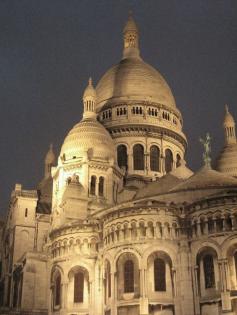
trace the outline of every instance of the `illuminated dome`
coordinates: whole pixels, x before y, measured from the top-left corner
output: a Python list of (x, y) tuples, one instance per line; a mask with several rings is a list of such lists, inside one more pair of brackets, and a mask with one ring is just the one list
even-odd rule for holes
[(92, 159), (96, 158), (104, 160), (108, 160), (114, 158), (115, 154), (114, 144), (112, 139), (110, 135), (106, 130), (100, 123), (95, 120), (84, 119), (73, 127), (66, 137), (62, 146), (60, 156), (64, 156), (66, 160), (78, 158), (82, 158), (87, 156)]
[(96, 95), (95, 88), (94, 90), (91, 78), (87, 87), (84, 94), (83, 98), (84, 110), (83, 117), (82, 121), (76, 124), (71, 130), (66, 137), (62, 146), (60, 155), (63, 160), (66, 161), (73, 159), (81, 158), (96, 159), (107, 161), (114, 160), (115, 156), (115, 149), (113, 141), (109, 133), (96, 119), (95, 109)]
[(227, 104), (225, 107), (225, 113), (223, 125), (224, 129), (225, 137), (225, 145), (223, 149), (220, 153), (218, 159), (217, 157), (216, 165), (216, 169), (221, 172), (229, 175), (237, 177), (237, 145), (235, 129), (235, 121), (233, 117), (229, 111)]
[(120, 63), (114, 66), (106, 72), (99, 82), (96, 88), (97, 96), (97, 111), (109, 100), (114, 101), (122, 100), (120, 101), (133, 100), (139, 100), (148, 101), (161, 104), (172, 108), (176, 108), (175, 100), (167, 83), (159, 72), (151, 66), (146, 63), (140, 58), (126, 58), (121, 60)]

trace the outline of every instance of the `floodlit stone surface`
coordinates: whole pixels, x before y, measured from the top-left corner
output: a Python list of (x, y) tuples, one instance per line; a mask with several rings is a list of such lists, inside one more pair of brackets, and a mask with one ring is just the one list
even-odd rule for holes
[(182, 130), (183, 122), (170, 88), (159, 72), (142, 60), (139, 50), (139, 33), (134, 18), (130, 15), (123, 31), (124, 45), (122, 60), (106, 72), (94, 89), (91, 77), (83, 95), (84, 114), (81, 121), (74, 126), (65, 138), (57, 162), (51, 145), (45, 157), (45, 173), (36, 190), (24, 190), (20, 183), (16, 185), (11, 195), (9, 208), (4, 222), (0, 220), (0, 314), (83, 315), (237, 315), (237, 190), (235, 122), (227, 107), (224, 120), (224, 127), (226, 143), (217, 163), (217, 170), (211, 169), (209, 139), (203, 140), (205, 165), (194, 174), (184, 160), (187, 144), (186, 138)]

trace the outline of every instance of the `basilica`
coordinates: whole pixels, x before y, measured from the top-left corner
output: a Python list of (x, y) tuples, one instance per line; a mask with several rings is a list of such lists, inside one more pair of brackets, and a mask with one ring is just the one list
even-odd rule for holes
[(52, 145), (46, 155), (44, 175), (35, 190), (26, 190), (18, 182), (11, 194), (9, 208), (4, 222), (0, 222), (0, 314), (47, 315), (237, 315), (237, 147), (234, 118), (227, 106), (223, 107), (223, 131), (225, 143), (221, 152), (211, 162), (210, 151), (210, 135), (203, 139), (203, 165), (195, 174), (186, 163), (187, 139), (183, 131), (183, 120), (169, 85), (158, 71), (142, 59), (139, 49), (139, 33), (134, 18), (130, 15), (123, 31), (123, 51), (121, 60), (104, 73), (95, 88), (91, 77), (82, 97), (83, 117), (67, 134), (62, 144), (59, 156), (55, 156)]

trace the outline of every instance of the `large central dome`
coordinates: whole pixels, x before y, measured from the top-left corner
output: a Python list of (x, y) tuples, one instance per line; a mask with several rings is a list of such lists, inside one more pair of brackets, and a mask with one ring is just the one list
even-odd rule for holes
[(174, 98), (170, 88), (165, 80), (157, 70), (148, 64), (144, 62), (140, 56), (139, 45), (138, 43), (139, 39), (138, 29), (132, 17), (130, 16), (128, 21), (125, 26), (123, 33), (124, 37), (124, 43), (123, 58), (118, 64), (110, 68), (103, 76), (96, 87), (97, 97), (97, 111), (98, 113), (104, 104), (115, 103), (130, 101), (147, 101), (177, 110)]
[(96, 87), (97, 97), (97, 110), (99, 110), (103, 105), (109, 101), (119, 101), (117, 100), (125, 101), (130, 99), (135, 100), (147, 100), (151, 102), (158, 103), (169, 107), (176, 108), (175, 101), (170, 88), (160, 73), (151, 66), (146, 63), (140, 58), (125, 58), (120, 61), (120, 63), (109, 69), (103, 76)]

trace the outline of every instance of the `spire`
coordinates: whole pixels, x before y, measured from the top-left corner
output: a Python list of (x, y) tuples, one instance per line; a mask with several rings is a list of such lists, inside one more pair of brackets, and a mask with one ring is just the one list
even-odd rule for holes
[(233, 144), (237, 143), (236, 142), (235, 125), (235, 121), (233, 117), (229, 111), (228, 106), (229, 105), (225, 105), (225, 114), (223, 123), (225, 138), (226, 145)]
[(124, 60), (126, 58), (138, 58), (140, 57), (139, 44), (139, 34), (138, 29), (132, 15), (132, 13), (130, 10), (128, 20), (123, 30), (124, 45), (123, 56)]
[(84, 120), (86, 118), (96, 118), (96, 113), (95, 109), (96, 103), (96, 92), (94, 86), (93, 88), (92, 78), (90, 77), (88, 81), (88, 85), (85, 90), (83, 96), (84, 111), (83, 116)]
[(55, 163), (55, 155), (53, 151), (53, 144), (50, 144), (49, 150), (48, 151), (45, 157), (45, 178), (49, 177), (51, 174), (51, 168)]

